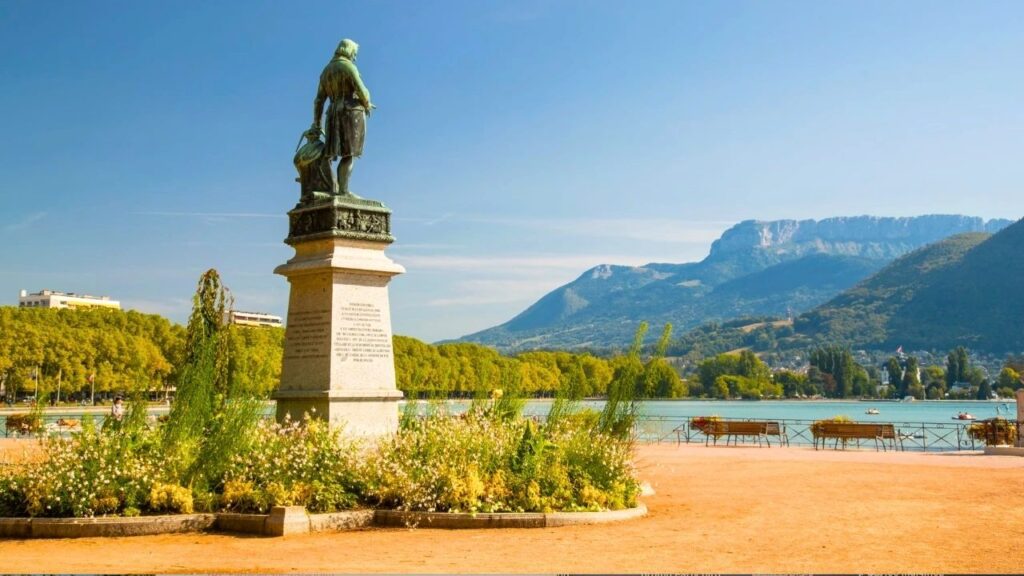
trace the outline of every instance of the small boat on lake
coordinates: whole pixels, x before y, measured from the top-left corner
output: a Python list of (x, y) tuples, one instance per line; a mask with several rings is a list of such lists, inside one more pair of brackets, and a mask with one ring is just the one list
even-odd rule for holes
[(865, 414), (872, 415), (876, 415), (880, 414), (880, 411), (876, 408), (870, 408), (865, 411)]
[(975, 416), (967, 412), (961, 412), (956, 416), (952, 417), (952, 419), (957, 420), (974, 420)]

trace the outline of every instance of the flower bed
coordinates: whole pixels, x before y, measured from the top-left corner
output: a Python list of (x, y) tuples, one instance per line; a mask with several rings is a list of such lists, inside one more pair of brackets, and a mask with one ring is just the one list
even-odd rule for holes
[(809, 428), (813, 436), (817, 437), (820, 436), (826, 424), (839, 423), (852, 423), (852, 421), (849, 417), (840, 415), (832, 418), (815, 421)]
[(459, 417), (436, 416), (422, 420), (406, 420), (398, 434), (383, 443), (369, 461), (367, 495), (377, 501), (381, 507), (423, 512), (535, 512), (599, 510), (614, 510), (634, 507), (639, 490), (630, 461), (631, 443), (601, 430), (597, 412), (582, 412), (548, 420), (543, 425), (519, 416), (503, 417), (485, 409), (477, 409)]
[(711, 416), (707, 417), (695, 417), (690, 420), (690, 426), (706, 434), (716, 426), (721, 420), (721, 418), (717, 416)]
[(598, 414), (591, 412), (568, 414), (541, 424), (518, 415), (502, 415), (480, 407), (460, 416), (437, 414), (425, 419), (404, 419), (400, 432), (370, 450), (344, 438), (322, 421), (311, 418), (282, 425), (261, 421), (240, 435), (239, 447), (215, 475), (207, 475), (205, 483), (193, 481), (172, 460), (177, 452), (165, 450), (160, 428), (123, 426), (98, 429), (87, 420), (81, 431), (66, 439), (54, 435), (41, 439), (44, 458), (0, 469), (0, 517), (69, 517), (128, 516), (206, 512), (265, 513), (275, 506), (303, 506), (312, 513), (336, 512), (362, 506), (424, 512), (535, 512), (615, 510), (635, 507), (639, 490), (630, 461), (631, 442), (600, 430)]
[(986, 446), (995, 446), (1006, 445), (1013, 446), (1017, 438), (1018, 431), (1015, 423), (1006, 419), (997, 417), (991, 419), (975, 422), (968, 427), (967, 431), (971, 438), (985, 442)]

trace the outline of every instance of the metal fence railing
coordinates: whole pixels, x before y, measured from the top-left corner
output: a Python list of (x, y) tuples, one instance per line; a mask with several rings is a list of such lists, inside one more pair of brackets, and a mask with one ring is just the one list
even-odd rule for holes
[[(896, 422), (885, 422), (896, 427), (896, 445), (904, 450), (919, 451), (946, 451), (981, 450), (985, 442), (973, 439), (967, 430), (973, 421), (957, 421), (948, 423)], [(695, 417), (671, 417), (645, 416), (638, 419), (634, 428), (637, 440), (646, 443), (705, 443), (707, 438), (701, 428), (694, 425)], [(796, 419), (766, 419), (778, 423), (782, 432), (780, 440), (787, 445), (814, 446), (814, 436), (810, 428), (816, 420)], [(846, 447), (874, 449), (875, 445), (871, 442), (850, 441)], [(719, 418), (720, 420), (738, 422), (767, 420), (748, 418)]]
[[(885, 422), (895, 427), (897, 446), (902, 450), (931, 452), (981, 450), (986, 443), (982, 440), (976, 440), (967, 432), (973, 421), (953, 421), (949, 422)], [(9, 438), (37, 436), (40, 432), (68, 435), (81, 430), (84, 420), (91, 418), (95, 426), (101, 426), (109, 412), (97, 411), (90, 414), (65, 415), (46, 413), (38, 415), (39, 421), (24, 423), (26, 413), (0, 414), (0, 433)], [(694, 424), (695, 417), (640, 416), (634, 424), (634, 438), (643, 443), (703, 444), (708, 439), (700, 427)], [(774, 445), (778, 442), (793, 446), (813, 446), (815, 441), (811, 428), (816, 420), (802, 419), (768, 419), (779, 424), (781, 436), (767, 438)], [(844, 445), (851, 448), (875, 448), (874, 442), (850, 441)], [(740, 418), (719, 418), (719, 420), (738, 422), (762, 421), (766, 419)], [(164, 408), (151, 411), (150, 417), (154, 421), (168, 410)], [(739, 437), (739, 443), (757, 442), (753, 439)], [(274, 413), (267, 409), (263, 417), (272, 418)], [(1022, 433), (1022, 423), (1017, 422), (1018, 435)], [(533, 416), (542, 421), (544, 416)]]

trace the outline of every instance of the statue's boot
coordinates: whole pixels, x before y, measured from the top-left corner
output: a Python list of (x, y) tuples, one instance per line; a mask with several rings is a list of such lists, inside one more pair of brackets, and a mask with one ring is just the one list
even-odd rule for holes
[(349, 191), (349, 181), (354, 168), (354, 157), (344, 157), (339, 162), (337, 171), (338, 193), (340, 196), (352, 198), (362, 198)]

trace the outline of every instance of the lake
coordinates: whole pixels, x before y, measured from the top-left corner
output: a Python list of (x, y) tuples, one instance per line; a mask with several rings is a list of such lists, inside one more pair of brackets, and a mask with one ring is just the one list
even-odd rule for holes
[[(979, 419), (990, 418), (999, 415), (1014, 420), (1016, 416), (1016, 401), (926, 401), (906, 402), (884, 401), (837, 401), (827, 400), (813, 401), (773, 400), (755, 401), (692, 400), (650, 400), (641, 402), (641, 417), (680, 419), (698, 416), (719, 416), (725, 418), (780, 420), (816, 420), (844, 415), (854, 421), (869, 422), (915, 423), (949, 423), (960, 412), (967, 412)], [(552, 400), (529, 400), (524, 411), (530, 415), (545, 415), (550, 408)], [(580, 401), (581, 406), (600, 410), (605, 402), (597, 400)], [(449, 401), (457, 412), (469, 405), (468, 401)], [(870, 407), (880, 411), (877, 415), (864, 414)]]

